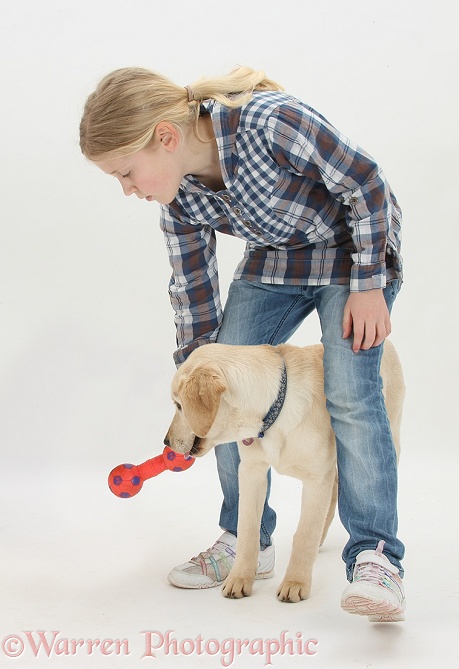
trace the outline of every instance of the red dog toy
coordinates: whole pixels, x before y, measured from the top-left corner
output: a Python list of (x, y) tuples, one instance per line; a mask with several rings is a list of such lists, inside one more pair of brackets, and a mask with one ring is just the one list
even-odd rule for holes
[(117, 496), (121, 498), (130, 498), (137, 494), (141, 489), (145, 480), (154, 477), (167, 470), (178, 472), (186, 470), (194, 464), (195, 460), (192, 456), (177, 453), (166, 446), (161, 454), (150, 459), (140, 465), (126, 464), (122, 464), (113, 469), (108, 478), (108, 484), (111, 491)]

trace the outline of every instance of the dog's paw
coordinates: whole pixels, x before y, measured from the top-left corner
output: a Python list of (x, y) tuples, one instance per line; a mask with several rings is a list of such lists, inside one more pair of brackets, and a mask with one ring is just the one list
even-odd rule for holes
[(295, 603), (308, 598), (310, 591), (310, 585), (303, 582), (288, 580), (284, 580), (279, 587), (277, 594), (278, 599), (284, 602), (288, 602)]
[(224, 597), (237, 599), (251, 595), (254, 581), (254, 578), (233, 576), (230, 573), (222, 586), (222, 593)]

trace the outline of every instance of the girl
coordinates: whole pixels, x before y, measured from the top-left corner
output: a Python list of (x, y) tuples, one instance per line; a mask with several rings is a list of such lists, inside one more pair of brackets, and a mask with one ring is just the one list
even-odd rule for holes
[[(106, 76), (87, 100), (80, 128), (80, 146), (85, 156), (120, 182), (125, 194), (161, 203), (161, 224), (172, 268), (170, 295), (175, 314), (178, 347), (174, 357), (178, 366), (197, 346), (216, 341), (228, 344), (277, 344), (285, 342), (315, 308), (321, 322), (327, 404), (336, 438), (340, 487), (338, 501), (340, 517), (350, 537), (343, 551), (349, 583), (342, 597), (342, 608), (377, 621), (403, 620), (405, 603), (401, 578), (404, 546), (397, 538), (397, 480), (396, 457), (382, 393), (379, 371), (384, 339), (390, 332), (390, 312), (401, 282), (400, 234), (401, 212), (382, 171), (372, 158), (310, 107), (286, 93), (262, 73), (242, 66), (223, 78), (203, 78), (184, 88), (155, 73), (142, 69), (123, 68)], [(177, 587), (206, 588), (222, 583), (233, 563), (237, 529), (238, 455), (236, 443), (217, 446), (217, 464), (224, 497), (219, 526), (225, 531), (211, 548), (172, 570), (167, 578)], [(246, 239), (246, 251), (236, 270), (223, 314), (219, 294), (216, 252), (216, 231)], [(259, 579), (273, 574), (274, 550), (271, 539), (277, 516), (268, 504), (269, 484), (260, 533)]]

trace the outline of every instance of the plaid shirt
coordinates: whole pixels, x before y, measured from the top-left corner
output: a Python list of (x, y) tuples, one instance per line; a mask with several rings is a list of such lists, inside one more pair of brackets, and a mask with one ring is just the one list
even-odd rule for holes
[(401, 278), (400, 237), (401, 211), (380, 168), (370, 156), (338, 131), (319, 113), (292, 97), (280, 92), (257, 92), (249, 103), (240, 108), (230, 109), (214, 101), (207, 101), (202, 106), (202, 113), (210, 113), (218, 148), (225, 189), (215, 193), (190, 175), (185, 176), (174, 202), (161, 207), (161, 223), (173, 272), (169, 290), (176, 321), (178, 350), (174, 357), (179, 365), (196, 346), (216, 340), (222, 317), (216, 254), (216, 231), (242, 238), (247, 242), (243, 258), (236, 269), (234, 277), (266, 283), (315, 285), (349, 284), (352, 292), (384, 287), (389, 280)]

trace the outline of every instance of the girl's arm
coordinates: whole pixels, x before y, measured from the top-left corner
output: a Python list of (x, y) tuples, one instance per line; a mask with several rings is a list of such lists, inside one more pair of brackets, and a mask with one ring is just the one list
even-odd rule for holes
[(279, 107), (270, 119), (270, 141), (276, 161), (284, 168), (313, 180), (321, 180), (333, 198), (339, 200), (345, 207), (347, 223), (354, 242), (355, 251), (352, 255), (353, 264), (350, 279), (351, 293), (343, 314), (343, 339), (353, 334), (353, 348), (355, 352), (381, 344), (391, 330), (390, 317), (382, 291), (386, 284), (386, 254), (389, 246), (391, 253), (398, 254), (401, 212), (381, 169), (369, 155), (334, 128), (327, 120), (309, 108), (294, 104)]
[(175, 313), (177, 349), (173, 356), (178, 367), (193, 350), (200, 345), (215, 341), (221, 324), (222, 312), (219, 289), (215, 231), (211, 227), (192, 223), (176, 204), (161, 208), (161, 217), (160, 226), (164, 234), (172, 271), (169, 287), (170, 300)]
[(269, 139), (276, 162), (283, 168), (317, 182), (321, 180), (332, 197), (344, 205), (346, 221), (354, 242), (355, 251), (352, 255), (353, 265), (350, 278), (350, 291), (363, 291), (385, 287), (385, 262), (387, 247), (397, 255), (399, 243), (399, 231), (401, 220), (401, 212), (381, 169), (371, 157), (313, 110), (292, 100), (291, 104), (280, 105), (268, 121)]

